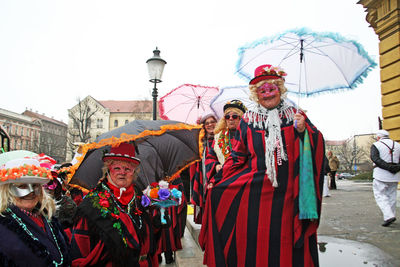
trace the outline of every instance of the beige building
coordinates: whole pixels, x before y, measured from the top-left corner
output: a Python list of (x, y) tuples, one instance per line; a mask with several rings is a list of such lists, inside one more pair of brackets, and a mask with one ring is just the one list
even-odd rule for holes
[(339, 171), (353, 172), (364, 172), (372, 170), (372, 162), (370, 159), (370, 150), (371, 146), (375, 141), (374, 136), (376, 135), (372, 134), (361, 134), (355, 135), (351, 137), (346, 140), (335, 141), (325, 140), (326, 152), (330, 151), (339, 158), (340, 164)]
[(389, 131), (391, 138), (400, 142), (400, 0), (361, 0), (357, 3), (362, 5), (367, 11), (366, 19), (374, 30), (380, 40), (379, 45), (380, 61), (380, 68), (382, 104), (382, 110), (383, 120), (382, 125), (384, 129)]
[(69, 117), (68, 128), (68, 140), (69, 148), (67, 151), (67, 161), (71, 160), (77, 148), (77, 144), (93, 142), (97, 137), (104, 133), (129, 123), (135, 120), (152, 120), (152, 101), (142, 100), (118, 101), (120, 100), (97, 100), (90, 96), (89, 95), (72, 108), (68, 110)]

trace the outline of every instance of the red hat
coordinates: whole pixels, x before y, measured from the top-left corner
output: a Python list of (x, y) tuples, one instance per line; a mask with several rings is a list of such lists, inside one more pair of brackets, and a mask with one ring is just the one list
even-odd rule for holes
[(257, 67), (255, 70), (254, 78), (250, 81), (250, 84), (255, 84), (263, 80), (276, 79), (285, 79), (282, 77), (288, 75), (279, 67), (275, 67), (271, 65), (267, 64)]
[(103, 161), (105, 161), (111, 159), (117, 160), (126, 161), (138, 164), (140, 164), (140, 159), (136, 157), (135, 152), (135, 147), (133, 144), (124, 142), (126, 143), (122, 143), (117, 147), (111, 147), (110, 152), (106, 152), (103, 157)]

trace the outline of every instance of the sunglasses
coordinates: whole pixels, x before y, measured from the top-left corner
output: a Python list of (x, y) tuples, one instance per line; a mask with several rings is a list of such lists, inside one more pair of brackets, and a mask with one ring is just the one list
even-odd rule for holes
[(223, 117), (227, 120), (229, 120), (231, 118), (235, 120), (239, 118), (239, 117), (240, 116), (235, 114), (231, 115), (228, 114)]

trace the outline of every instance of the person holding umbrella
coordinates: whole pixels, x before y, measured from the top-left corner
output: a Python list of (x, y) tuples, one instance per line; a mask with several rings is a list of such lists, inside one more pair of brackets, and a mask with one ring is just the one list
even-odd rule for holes
[(198, 123), (201, 123), (205, 133), (202, 142), (203, 151), (201, 160), (191, 165), (189, 170), (190, 174), (191, 186), (191, 202), (194, 206), (194, 223), (201, 224), (205, 201), (206, 186), (208, 182), (208, 179), (206, 175), (206, 168), (205, 163), (206, 157), (212, 145), (214, 138), (214, 130), (217, 122), (217, 118), (215, 114), (210, 112), (203, 115)]
[(258, 104), (245, 113), (236, 132), (231, 154), (226, 160), (222, 168), (222, 178), (208, 193), (204, 218), (199, 240), (204, 252), (204, 264), (211, 266), (318, 266), (317, 231), (320, 216), (324, 171), (323, 167), (324, 157), (324, 141), (322, 135), (309, 120), (303, 111), (299, 110), (286, 100), (285, 78), (286, 74), (283, 70), (269, 65), (263, 65), (256, 68), (254, 77), (250, 82), (251, 99)]
[(134, 145), (126, 142), (113, 147), (103, 155), (104, 166), (103, 175), (96, 188), (87, 194), (77, 209), (77, 218), (72, 231), (72, 255), (73, 259), (72, 266), (87, 266), (91, 265), (102, 266), (158, 266), (154, 233), (151, 218), (141, 205), (142, 192), (135, 187), (135, 182), (140, 159), (136, 157)]
[(68, 239), (54, 215), (56, 210), (55, 202), (51, 196), (45, 191), (42, 185), (50, 181), (52, 177), (50, 170), (40, 166), (40, 162), (37, 159), (27, 158), (8, 160), (0, 171), (0, 235), (2, 239), (0, 243), (0, 266), (70, 266), (71, 262), (71, 258), (69, 252)]

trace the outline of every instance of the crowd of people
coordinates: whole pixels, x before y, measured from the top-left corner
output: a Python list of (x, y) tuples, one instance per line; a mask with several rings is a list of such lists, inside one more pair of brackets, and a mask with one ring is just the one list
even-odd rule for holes
[[(132, 143), (124, 142), (112, 147), (102, 155), (103, 166), (102, 175), (95, 188), (85, 193), (68, 185), (66, 175), (71, 163), (64, 164), (58, 172), (42, 166), (39, 160), (28, 158), (10, 160), (0, 170), (0, 235), (8, 242), (0, 242), (0, 266), (158, 266), (164, 254), (166, 264), (174, 262), (174, 252), (182, 248), (181, 240), (184, 232), (188, 201), (194, 206), (194, 222), (201, 225), (199, 243), (204, 252), (203, 264), (210, 266), (319, 266), (317, 243), (317, 229), (320, 221), (322, 197), (329, 195), (329, 189), (336, 189), (335, 175), (339, 165), (338, 159), (329, 151), (325, 157), (325, 145), (323, 136), (307, 117), (305, 112), (286, 99), (285, 72), (281, 68), (265, 64), (256, 68), (253, 79), (249, 83), (250, 100), (256, 105), (249, 109), (239, 100), (232, 99), (223, 106), (223, 117), (219, 118), (212, 112), (205, 113), (199, 120), (205, 133), (200, 143), (201, 159), (190, 166), (186, 176), (174, 180), (171, 185), (182, 192), (186, 191), (182, 180), (190, 180), (190, 192), (179, 195), (180, 204), (162, 210), (149, 204), (148, 195), (135, 184), (141, 162)], [(395, 222), (395, 204), (397, 183), (400, 179), (400, 145), (389, 139), (387, 131), (380, 131), (378, 140), (371, 149), (371, 158), (376, 165), (374, 172), (374, 194), (384, 218), (383, 227)]]

